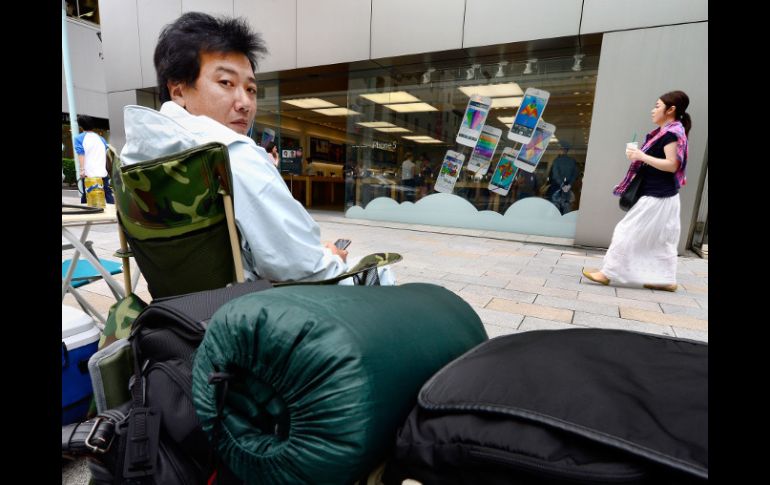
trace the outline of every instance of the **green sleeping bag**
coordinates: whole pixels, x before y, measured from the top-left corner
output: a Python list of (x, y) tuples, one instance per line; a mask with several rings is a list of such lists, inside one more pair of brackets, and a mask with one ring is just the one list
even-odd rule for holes
[[(394, 446), (397, 428), (415, 405), (419, 389), (440, 368), (488, 338), (478, 315), (464, 300), (445, 288), (428, 284), (414, 283), (397, 286), (303, 286), (274, 288), (234, 299), (216, 311), (195, 357), (193, 372), (193, 397), (200, 423), (210, 439), (217, 434), (219, 455), (239, 477), (250, 483), (321, 484), (348, 484), (360, 479), (385, 459)], [(227, 387), (208, 383), (212, 372), (228, 373)], [(224, 395), (221, 426), (216, 426), (218, 396)]]

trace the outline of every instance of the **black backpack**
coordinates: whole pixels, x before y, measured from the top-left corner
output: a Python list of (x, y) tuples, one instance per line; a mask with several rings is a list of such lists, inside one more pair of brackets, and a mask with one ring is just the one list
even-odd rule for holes
[[(134, 358), (134, 375), (131, 380), (131, 400), (88, 421), (62, 428), (63, 450), (73, 454), (86, 454), (90, 456), (89, 465), (94, 485), (133, 483), (154, 484), (241, 483), (217, 459), (198, 421), (192, 399), (192, 375), (193, 355), (203, 338), (208, 322), (217, 309), (233, 298), (272, 287), (266, 280), (238, 284), (225, 288), (157, 299), (144, 309), (135, 320), (129, 337)], [(216, 474), (216, 482), (210, 479)]]
[(602, 328), (526, 332), (499, 337), (480, 344), (436, 373), (420, 390), (417, 404), (397, 434), (395, 457), (387, 466), (384, 483), (400, 485), (405, 478), (415, 479), (426, 485), (486, 484), (490, 485), (585, 484), (611, 483), (656, 485), (702, 483), (708, 481), (708, 345), (700, 342)]

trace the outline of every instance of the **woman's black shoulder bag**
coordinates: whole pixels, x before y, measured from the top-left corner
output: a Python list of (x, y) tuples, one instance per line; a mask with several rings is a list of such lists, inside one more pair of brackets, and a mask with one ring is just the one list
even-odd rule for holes
[(629, 211), (642, 195), (640, 190), (643, 179), (643, 176), (640, 169), (635, 175), (627, 188), (620, 197), (619, 206), (623, 211)]

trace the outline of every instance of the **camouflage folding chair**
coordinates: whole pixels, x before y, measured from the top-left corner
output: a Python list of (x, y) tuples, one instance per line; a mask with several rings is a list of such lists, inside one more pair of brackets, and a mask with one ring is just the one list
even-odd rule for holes
[[(147, 283), (149, 292), (153, 299), (225, 287), (230, 283), (244, 281), (239, 240), (234, 218), (232, 196), (232, 178), (227, 147), (220, 143), (209, 143), (174, 154), (122, 167), (114, 149), (108, 150), (108, 159), (112, 166), (112, 176), (121, 245), (116, 257), (133, 256)], [(130, 360), (130, 347), (119, 341), (129, 336), (132, 323), (147, 304), (131, 291), (130, 277), (126, 274), (126, 298), (115, 304), (110, 310), (97, 353), (89, 364), (98, 412), (100, 407), (129, 399), (126, 383), (131, 374), (131, 368), (125, 364)], [(343, 279), (352, 278), (355, 284), (366, 285), (377, 284), (377, 268), (402, 260), (397, 253), (377, 253), (365, 257), (347, 272), (327, 280), (304, 283), (291, 282), (274, 284), (334, 284)]]
[(153, 298), (158, 298), (223, 287), (234, 281), (244, 281), (240, 250), (233, 212), (232, 193), (232, 180), (227, 147), (219, 143), (209, 143), (168, 156), (124, 166), (113, 163), (113, 180), (119, 226), (148, 285), (149, 292)]

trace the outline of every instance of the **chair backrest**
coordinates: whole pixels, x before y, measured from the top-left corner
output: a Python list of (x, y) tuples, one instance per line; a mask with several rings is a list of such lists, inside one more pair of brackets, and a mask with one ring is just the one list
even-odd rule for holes
[[(148, 289), (153, 298), (169, 296), (224, 287), (229, 283), (243, 280), (239, 242), (232, 213), (232, 180), (227, 147), (220, 143), (209, 143), (171, 155), (125, 166), (113, 162), (113, 179), (116, 207), (120, 226), (148, 284)], [(111, 148), (109, 157), (118, 162), (117, 154)]]

